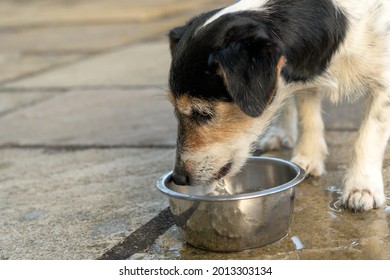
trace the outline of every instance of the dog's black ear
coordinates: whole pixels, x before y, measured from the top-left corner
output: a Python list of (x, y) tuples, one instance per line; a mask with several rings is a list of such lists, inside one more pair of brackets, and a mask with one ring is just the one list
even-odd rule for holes
[(216, 73), (222, 78), (227, 89), (233, 100), (246, 115), (253, 117), (259, 117), (272, 99), (276, 90), (278, 77), (285, 59), (281, 44), (276, 40), (271, 40), (265, 32), (260, 30), (252, 36), (243, 38), (237, 38), (237, 36), (230, 36), (231, 40), (221, 49), (210, 55), (209, 60), (209, 65), (216, 67)]
[(170, 48), (171, 54), (172, 55), (178, 43), (183, 35), (187, 29), (187, 25), (182, 26), (178, 27), (172, 29), (168, 34), (170, 44)]

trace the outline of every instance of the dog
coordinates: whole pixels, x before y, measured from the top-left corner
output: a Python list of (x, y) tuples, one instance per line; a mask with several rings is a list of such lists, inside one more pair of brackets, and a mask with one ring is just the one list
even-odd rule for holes
[[(308, 174), (319, 176), (325, 173), (324, 164), (328, 151), (324, 136), (324, 126), (321, 114), (321, 98), (326, 97), (335, 102), (344, 99), (352, 100), (365, 97), (365, 113), (354, 148), (353, 159), (345, 175), (343, 192), (341, 200), (345, 207), (358, 211), (366, 211), (383, 206), (385, 199), (382, 172), (383, 156), (390, 134), (390, 2), (385, 0), (243, 0), (226, 7), (204, 13), (189, 20), (185, 25), (172, 29), (168, 34), (172, 58), (170, 67), (168, 98), (173, 105), (178, 124), (176, 159), (172, 178), (176, 184), (194, 186), (211, 183), (224, 177), (232, 176), (240, 170), (261, 136), (263, 145), (271, 147), (280, 146), (293, 147), (292, 161), (304, 168)], [(282, 120), (281, 124), (268, 129), (277, 116)], [(299, 120), (299, 137), (297, 127), (296, 114)]]

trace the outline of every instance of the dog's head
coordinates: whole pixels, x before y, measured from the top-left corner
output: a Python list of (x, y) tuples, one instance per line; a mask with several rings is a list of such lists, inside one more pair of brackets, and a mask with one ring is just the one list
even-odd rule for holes
[(217, 11), (194, 18), (184, 26), (178, 27), (170, 31), (169, 35), (172, 58), (169, 83), (170, 89), (168, 96), (173, 105), (178, 122), (177, 151), (173, 179), (176, 184), (196, 185), (207, 184), (222, 177), (235, 174), (244, 164), (251, 151), (252, 145), (265, 128), (279, 103), (276, 92), (281, 69), (285, 59), (283, 48), (278, 40), (272, 36), (267, 27), (250, 13), (228, 14), (204, 26), (205, 21)]

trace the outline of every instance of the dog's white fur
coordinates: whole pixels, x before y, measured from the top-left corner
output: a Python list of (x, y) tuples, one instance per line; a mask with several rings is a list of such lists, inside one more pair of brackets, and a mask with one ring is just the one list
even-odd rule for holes
[(201, 28), (207, 25), (223, 15), (230, 13), (238, 12), (243, 11), (249, 11), (251, 10), (256, 11), (263, 10), (263, 5), (269, 0), (259, 0), (255, 1), (251, 0), (242, 0), (240, 1), (239, 1), (235, 4), (227, 7), (223, 9), (208, 19)]
[[(354, 149), (353, 160), (345, 177), (342, 201), (347, 207), (357, 210), (366, 210), (383, 205), (385, 199), (383, 181), (381, 172), (384, 151), (390, 135), (390, 1), (384, 0), (333, 0), (334, 4), (342, 9), (347, 13), (350, 24), (345, 40), (334, 56), (326, 72), (312, 81), (305, 83), (300, 82), (287, 84), (280, 78), (277, 97), (269, 109), (270, 112), (279, 111), (279, 107), (294, 93), (299, 111), (300, 129), (300, 135), (294, 149), (292, 161), (305, 168), (308, 173), (317, 176), (324, 174), (325, 170), (324, 163), (328, 151), (324, 136), (324, 126), (321, 114), (321, 97), (325, 96), (334, 102), (344, 99), (353, 100), (361, 96), (365, 97), (366, 103), (365, 114)], [(292, 146), (297, 138), (296, 124), (294, 124), (294, 110), (289, 106), (280, 118), (286, 122), (272, 129), (263, 144), (274, 148), (276, 141), (287, 146)], [(233, 12), (260, 9), (265, 0), (243, 0), (222, 10), (208, 20), (205, 26), (223, 14)], [(257, 129), (263, 130), (271, 120), (272, 114), (264, 113), (257, 122)]]

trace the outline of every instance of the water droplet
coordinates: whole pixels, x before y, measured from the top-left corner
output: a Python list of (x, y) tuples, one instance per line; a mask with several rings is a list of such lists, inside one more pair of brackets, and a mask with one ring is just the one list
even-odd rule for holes
[(328, 211), (328, 213), (331, 219), (335, 220), (336, 218), (337, 220), (337, 215), (333, 212), (332, 211)]
[(304, 248), (304, 246), (302, 242), (301, 241), (298, 236), (295, 236), (291, 237), (292, 242), (293, 242), (296, 249), (296, 250), (300, 250)]
[(357, 245), (359, 245), (359, 240), (354, 240), (349, 244), (344, 247), (346, 248), (353, 247)]
[(336, 198), (331, 201), (329, 205), (330, 209), (334, 212), (342, 212), (342, 204), (340, 199), (338, 198)]
[(342, 194), (342, 189), (336, 186), (328, 186), (324, 188), (327, 190), (327, 191), (339, 194)]
[(211, 195), (216, 196), (222, 196), (228, 194), (229, 194), (226, 189), (226, 184), (224, 179), (222, 178), (217, 181), (216, 186), (214, 190), (211, 194)]
[(225, 187), (225, 182), (224, 178), (221, 178), (219, 181), (218, 179), (217, 186), (223, 188)]

